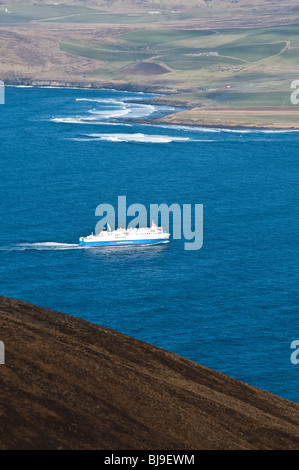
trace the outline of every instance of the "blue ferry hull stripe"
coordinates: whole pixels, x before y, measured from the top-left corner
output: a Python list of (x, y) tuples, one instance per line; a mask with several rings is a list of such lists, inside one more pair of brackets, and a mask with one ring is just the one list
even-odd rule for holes
[(90, 242), (80, 241), (80, 245), (83, 246), (112, 246), (119, 245), (117, 246), (132, 245), (140, 245), (149, 244), (166, 243), (170, 241), (167, 239), (150, 239), (148, 240), (124, 240), (116, 241)]

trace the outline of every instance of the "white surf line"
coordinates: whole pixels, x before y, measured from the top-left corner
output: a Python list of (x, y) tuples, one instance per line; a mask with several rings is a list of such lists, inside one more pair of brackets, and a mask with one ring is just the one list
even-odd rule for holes
[(22, 251), (29, 250), (46, 251), (69, 250), (85, 248), (77, 244), (62, 243), (54, 242), (37, 242), (35, 243), (22, 243), (0, 247), (0, 251)]
[(105, 141), (120, 142), (130, 142), (153, 143), (160, 143), (181, 142), (185, 142), (190, 141), (189, 137), (178, 137), (166, 135), (148, 135), (140, 133), (129, 134), (123, 133), (110, 133), (108, 134), (102, 133), (100, 134), (87, 134), (86, 136), (95, 140)]

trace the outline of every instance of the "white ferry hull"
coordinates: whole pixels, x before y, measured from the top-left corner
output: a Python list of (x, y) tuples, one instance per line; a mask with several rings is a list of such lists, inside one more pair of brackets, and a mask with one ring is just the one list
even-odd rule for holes
[(169, 243), (169, 239), (157, 239), (135, 240), (126, 240), (104, 241), (89, 241), (82, 239), (80, 241), (80, 245), (83, 246), (97, 246), (101, 247), (108, 246), (117, 246), (138, 245), (151, 245), (156, 244)]

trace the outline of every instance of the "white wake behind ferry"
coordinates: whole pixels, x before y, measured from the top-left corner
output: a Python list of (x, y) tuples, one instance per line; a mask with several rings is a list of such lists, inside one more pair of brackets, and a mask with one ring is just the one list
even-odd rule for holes
[(108, 224), (108, 230), (103, 230), (97, 235), (92, 234), (86, 237), (81, 237), (78, 243), (82, 246), (113, 246), (136, 245), (145, 245), (154, 244), (169, 243), (170, 234), (165, 232), (162, 227), (159, 227), (153, 222), (150, 228), (129, 228), (125, 229), (119, 228), (113, 231)]

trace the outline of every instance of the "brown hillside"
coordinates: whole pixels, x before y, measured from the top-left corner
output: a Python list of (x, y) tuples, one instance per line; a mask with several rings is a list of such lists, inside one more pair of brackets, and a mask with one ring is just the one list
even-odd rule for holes
[(0, 405), (1, 426), (0, 449), (127, 449), (299, 449), (299, 405), (288, 401), (233, 379), (166, 351), (100, 326), (95, 325), (74, 317), (0, 296), (0, 338), (6, 345), (6, 365), (0, 365), (1, 398)]

